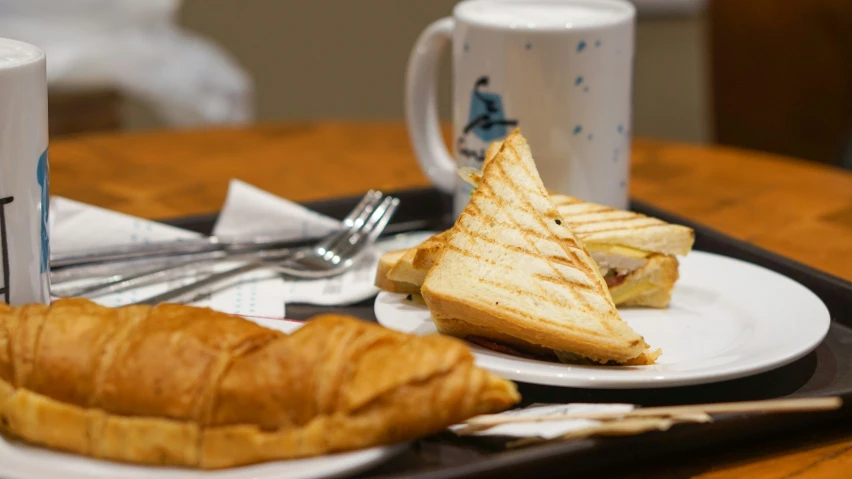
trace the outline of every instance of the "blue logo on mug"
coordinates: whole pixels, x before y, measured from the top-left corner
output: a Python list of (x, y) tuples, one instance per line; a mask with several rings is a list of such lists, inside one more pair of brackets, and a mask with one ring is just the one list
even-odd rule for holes
[(42, 274), (48, 269), (49, 259), (48, 223), (49, 213), (49, 174), (48, 153), (46, 149), (40, 156), (37, 167), (37, 181), (41, 188), (41, 265), (40, 270)]
[(466, 157), (478, 163), (483, 163), (485, 156), (485, 149), (467, 145), (467, 135), (472, 134), (483, 142), (488, 143), (505, 138), (508, 133), (508, 126), (517, 126), (518, 120), (506, 120), (501, 95), (491, 92), (486, 92), (482, 89), (488, 86), (489, 80), (486, 75), (478, 79), (473, 88), (468, 123), (463, 129), (462, 135), (458, 138), (456, 149), (461, 156)]
[(488, 86), (489, 80), (487, 76), (483, 76), (475, 83), (472, 93), (468, 124), (464, 128), (464, 134), (471, 132), (484, 142), (489, 142), (504, 138), (508, 134), (507, 127), (517, 125), (517, 120), (506, 120), (503, 108), (501, 95), (491, 92), (483, 92), (483, 88)]

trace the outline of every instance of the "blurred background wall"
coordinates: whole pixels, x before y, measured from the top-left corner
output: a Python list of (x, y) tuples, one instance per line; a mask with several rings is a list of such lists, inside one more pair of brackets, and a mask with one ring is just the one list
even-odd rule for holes
[[(457, 0), (242, 0), (185, 0), (180, 19), (184, 26), (215, 41), (231, 54), (253, 77), (256, 83), (257, 115), (260, 120), (345, 119), (400, 119), (403, 115), (403, 78), (410, 49), (419, 34), (429, 23), (450, 13)], [(647, 1), (638, 0), (641, 14), (637, 28), (634, 127), (635, 135), (693, 142), (711, 141), (711, 128), (706, 21), (699, 7), (703, 2), (692, 0)], [(131, 128), (146, 128), (158, 125), (151, 114), (139, 105), (130, 105), (125, 111), (126, 125)], [(442, 74), (440, 111), (446, 120), (450, 115), (450, 62), (445, 58)], [(663, 4), (673, 4), (682, 8), (669, 9)]]
[[(636, 136), (699, 143), (715, 143), (772, 152), (852, 168), (852, 0), (632, 0), (638, 7), (633, 130)], [(246, 70), (255, 83), (257, 119), (261, 121), (295, 121), (317, 119), (398, 120), (402, 119), (403, 80), (409, 52), (417, 36), (432, 21), (450, 14), (455, 0), (185, 0), (177, 16), (182, 27), (214, 42)], [(121, 128), (140, 129), (160, 126), (146, 107), (105, 92), (79, 92), (67, 96), (55, 91), (51, 98), (51, 132), (64, 133)], [(440, 110), (446, 120), (450, 112), (449, 61), (446, 57), (442, 71)], [(193, 89), (182, 96), (207, 89)]]

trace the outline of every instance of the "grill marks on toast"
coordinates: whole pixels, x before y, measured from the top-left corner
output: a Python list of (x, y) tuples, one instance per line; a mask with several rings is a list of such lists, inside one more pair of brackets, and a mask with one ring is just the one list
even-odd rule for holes
[(648, 251), (676, 255), (685, 255), (690, 251), (694, 242), (694, 233), (691, 229), (681, 225), (670, 224), (660, 219), (634, 212), (586, 202), (566, 195), (554, 194), (551, 199), (564, 220), (578, 238), (585, 242), (620, 244)]
[[(536, 209), (529, 199), (527, 195), (540, 195), (547, 199), (547, 192), (531, 190), (520, 186), (513, 180), (499, 161), (490, 166), (493, 170), (489, 178), (484, 178), (477, 189), (481, 190), (481, 197), (495, 202), (502, 210), (507, 212), (506, 217), (514, 229), (520, 232), (529, 248), (525, 253), (539, 258), (543, 256), (533, 239), (539, 239), (555, 243), (571, 260), (562, 259), (555, 261), (553, 256), (547, 255), (547, 265), (553, 274), (534, 273), (533, 277), (545, 282), (535, 284), (539, 293), (527, 292), (541, 301), (561, 307), (569, 307), (568, 303), (560, 300), (545, 288), (545, 283), (566, 286), (565, 290), (574, 302), (569, 306), (590, 312), (594, 309), (579, 291), (593, 292), (609, 298), (605, 285), (596, 280), (591, 262), (582, 260), (576, 250), (585, 250), (572, 235), (557, 236), (546, 222), (550, 218), (536, 213)], [(522, 211), (530, 216), (547, 234), (532, 231), (521, 226), (512, 214), (513, 210)], [(490, 184), (491, 178), (495, 178), (503, 182), (512, 193), (515, 205), (509, 205), (505, 199), (498, 196)], [(555, 262), (578, 271), (585, 277), (586, 282), (575, 281), (566, 277), (554, 264)], [(522, 162), (514, 165), (519, 168), (530, 182), (536, 183), (536, 177)], [(611, 326), (604, 321), (601, 325), (608, 335), (612, 333)], [(504, 147), (510, 148), (516, 156), (522, 156), (513, 145), (504, 143)], [(477, 196), (470, 200), (478, 211)]]
[[(489, 244), (537, 259), (543, 258), (549, 263), (576, 269), (578, 258), (574, 251), (569, 251), (573, 261), (557, 256), (548, 255), (515, 245), (508, 245), (480, 233), (472, 231), (460, 221), (457, 226), (460, 233), (467, 236)], [(558, 245), (553, 239), (532, 230), (525, 229), (518, 226), (493, 220), (493, 218), (487, 217), (488, 225), (515, 228), (526, 237), (531, 237), (545, 241), (550, 241)], [(445, 247), (465, 256), (495, 265), (500, 265), (496, 262), (448, 243)], [(587, 283), (571, 281), (563, 277), (563, 281), (580, 289), (591, 291), (596, 290)], [(505, 265), (506, 270), (512, 271), (512, 266)], [(472, 208), (479, 210), (478, 206), (473, 203)], [(561, 275), (555, 268), (551, 268), (557, 274)]]
[[(613, 212), (605, 214), (600, 214), (596, 213), (577, 215), (569, 215), (565, 218), (567, 222), (577, 228), (587, 225), (606, 223), (629, 224), (629, 223), (642, 222), (645, 224), (661, 224), (661, 222), (653, 220), (649, 222), (650, 218), (638, 216), (632, 214), (628, 212)], [(624, 227), (628, 229), (633, 225)]]
[[(472, 209), (476, 211), (479, 219), (490, 226), (498, 226), (515, 229), (526, 238), (533, 238), (544, 241), (553, 241), (552, 236), (543, 234), (537, 231), (526, 228), (515, 222), (508, 223), (499, 221), (492, 217), (484, 214), (476, 203), (472, 201), (470, 203)], [(463, 224), (459, 223), (469, 235), (490, 243), (499, 245), (508, 249), (512, 249), (520, 253), (539, 255), (522, 248), (512, 245), (507, 245), (494, 239), (486, 237), (470, 231)], [(487, 185), (483, 185), (485, 191), (490, 192), (486, 196), (493, 199), (503, 207), (505, 203), (498, 197), (493, 192)]]
[[(559, 262), (562, 264), (573, 268), (581, 272), (589, 282), (585, 287), (599, 293), (604, 297), (609, 298), (608, 290), (602, 281), (596, 281), (597, 268), (591, 260), (584, 248), (573, 234), (563, 235), (558, 236), (550, 230), (550, 224), (544, 223), (550, 219), (535, 213), (535, 209), (526, 196), (518, 194), (520, 189), (512, 188), (518, 199), (526, 207), (525, 211), (531, 215), (540, 225), (554, 237), (560, 238), (557, 244), (571, 259), (574, 263)], [(502, 163), (496, 163), (498, 175), (509, 185), (516, 186), (504, 169)], [(555, 275), (569, 285), (582, 285), (567, 278), (553, 266), (551, 260), (549, 264)], [(536, 182), (537, 178), (523, 163), (516, 164), (532, 182)], [(585, 261), (578, 255), (577, 250), (581, 251), (585, 254), (587, 261)], [(514, 145), (509, 145), (515, 155), (522, 156), (515, 148)], [(548, 199), (548, 194), (542, 187), (542, 191), (537, 193)], [(514, 218), (509, 215), (508, 216), (514, 223)], [(584, 309), (590, 307), (586, 302)], [(573, 295), (575, 290), (570, 289)], [(535, 249), (534, 244), (529, 245)], [(493, 189), (488, 191), (493, 194)]]
[[(526, 196), (519, 194), (522, 189), (509, 177), (502, 164), (498, 164), (497, 175), (505, 181), (517, 195), (517, 199), (527, 207), (523, 210), (531, 215), (541, 226), (553, 236), (557, 236), (561, 241), (557, 242), (563, 247), (563, 250), (579, 263), (577, 264), (582, 266), (582, 262), (573, 249), (582, 249), (581, 245), (573, 235), (561, 236), (555, 235), (550, 228), (549, 224), (546, 224), (543, 215), (536, 214), (535, 209)], [(514, 166), (516, 166), (524, 172), (530, 181), (536, 182), (536, 177), (522, 162)], [(542, 188), (540, 191), (532, 191), (531, 194), (536, 195), (540, 195), (545, 198), (549, 198), (549, 193)], [(510, 145), (515, 155), (521, 156), (514, 146)], [(566, 243), (571, 245), (572, 249), (564, 248)], [(559, 214), (557, 209), (555, 213)]]
[[(551, 201), (557, 206), (557, 210), (576, 235), (581, 238), (585, 235), (604, 232), (629, 231), (653, 227), (665, 227), (669, 225), (661, 220), (632, 212), (613, 208), (606, 206), (587, 203), (572, 198), (570, 203), (562, 203), (562, 196), (554, 196)], [(607, 223), (611, 223), (612, 227), (605, 227)], [(578, 209), (571, 206), (578, 206)]]
[[(447, 244), (446, 248), (460, 255), (490, 264), (508, 273), (512, 273), (512, 267), (481, 256), (451, 244)], [(571, 282), (562, 278), (558, 278), (534, 272), (532, 276), (543, 281), (562, 286), (568, 286), (575, 289), (581, 289), (592, 293), (595, 289), (585, 284)], [(551, 294), (534, 292), (525, 289), (523, 293), (544, 302), (554, 304), (563, 308), (568, 308), (574, 306), (571, 302)], [(484, 278), (478, 278), (479, 282), (512, 294), (517, 294), (519, 290), (518, 286), (505, 284), (505, 283)], [(501, 308), (522, 317), (533, 318), (528, 312), (503, 304)], [(576, 329), (593, 336), (604, 337), (608, 335), (592, 329), (585, 328), (580, 325), (574, 325)], [(560, 324), (559, 322), (544, 318), (537, 318), (537, 320), (551, 324)], [(574, 266), (570, 263), (559, 257), (560, 263), (573, 268)], [(611, 331), (608, 324), (602, 326), (609, 334)]]
[(486, 258), (474, 253), (451, 244), (447, 244), (446, 248), (458, 254), (469, 258), (488, 263), (497, 267), (502, 267), (504, 266), (493, 260)]
[[(543, 281), (560, 286), (565, 286), (590, 292), (596, 291), (595, 289), (587, 284), (572, 282), (562, 277), (555, 277), (534, 272), (532, 276)], [(491, 259), (481, 257), (481, 256), (451, 244), (447, 244), (446, 248), (462, 256), (485, 262), (508, 273), (513, 271), (512, 266), (499, 263)], [(564, 308), (573, 307), (570, 302), (559, 297), (555, 297), (551, 294), (535, 292), (524, 289), (523, 293), (544, 302), (555, 304), (560, 307)], [(496, 288), (512, 294), (516, 294), (520, 291), (518, 285), (509, 285), (499, 281), (492, 280), (485, 278), (478, 278), (479, 282)], [(504, 305), (505, 309), (527, 316), (527, 314)], [(597, 331), (580, 328), (592, 335), (599, 335)], [(562, 264), (573, 267), (573, 265), (561, 259)]]
[[(557, 256), (545, 256), (545, 258), (548, 262), (561, 265), (567, 267), (574, 268), (576, 263), (566, 260), (565, 258)], [(588, 288), (588, 285), (582, 285)], [(577, 282), (572, 284), (578, 284)]]
[[(513, 272), (513, 267), (482, 256), (466, 249), (460, 248), (452, 244), (447, 244), (446, 248), (460, 255), (479, 261), (487, 263), (508, 273)], [(492, 239), (478, 234), (473, 234), (466, 227), (461, 226), (460, 231), (471, 237), (479, 239), (494, 245), (513, 250), (514, 251), (538, 259), (542, 257), (522, 248), (511, 246), (507, 246)], [(586, 283), (573, 282), (562, 276), (557, 278), (539, 273), (534, 273), (533, 276), (538, 277), (552, 283), (569, 286), (576, 289), (591, 291), (595, 289)], [(519, 288), (515, 285), (510, 286), (499, 282), (480, 278), (480, 282), (494, 286), (511, 293), (517, 293)], [(555, 299), (552, 295), (540, 294), (529, 291), (525, 291), (528, 295), (553, 303)], [(546, 257), (547, 261), (556, 262), (565, 266), (574, 268), (573, 264), (561, 258)], [(567, 307), (569, 303), (560, 301), (558, 305), (563, 307)], [(558, 261), (550, 261), (555, 258)]]
[[(539, 273), (533, 273), (532, 275), (533, 277), (542, 281), (549, 282), (561, 286), (576, 287), (581, 284), (575, 282), (569, 281), (562, 277), (557, 277), (546, 275)], [(582, 288), (591, 291), (595, 289), (588, 285), (582, 285)]]
[[(508, 245), (480, 233), (472, 231), (463, 224), (460, 224), (458, 229), (466, 235), (484, 242), (506, 249), (511, 250), (518, 253), (535, 257), (541, 257), (537, 253), (516, 245)], [(519, 228), (519, 231), (525, 236), (531, 236), (541, 240), (549, 240), (549, 238), (532, 231)], [(515, 227), (512, 225), (496, 221), (486, 221), (492, 226)]]
[(577, 234), (586, 235), (591, 235), (599, 233), (609, 233), (617, 231), (634, 231), (642, 229), (653, 228), (663, 226), (658, 224), (645, 224), (643, 225), (636, 225), (629, 227), (617, 226), (609, 228), (587, 228), (578, 227), (579, 233)]
[[(489, 217), (491, 224), (510, 227), (520, 232), (528, 248), (505, 245), (493, 239), (485, 237), (487, 242), (539, 259), (543, 256), (530, 238), (540, 239), (546, 241), (553, 241), (552, 237), (537, 232), (527, 235), (528, 230), (520, 225), (511, 214), (506, 214), (510, 224), (498, 222)], [(482, 198), (489, 199), (499, 205), (504, 210), (511, 208), (504, 200), (495, 194), (489, 183), (482, 182), (478, 188), (482, 190)], [(548, 295), (546, 290), (540, 285), (536, 284), (539, 293), (525, 291), (526, 293), (551, 303), (555, 303), (554, 299)], [(565, 282), (581, 287), (589, 288), (587, 284), (571, 281), (563, 276), (552, 264), (547, 263), (548, 268)], [(583, 301), (579, 294), (573, 289), (568, 290), (575, 301), (582, 303)], [(523, 211), (536, 217), (529, 203), (524, 202), (526, 207)], [(480, 211), (475, 202), (478, 198), (473, 198), (471, 202), (476, 210)], [(504, 180), (514, 185), (501, 169)], [(574, 268), (574, 264), (567, 262), (561, 264)], [(517, 287), (514, 286), (508, 289), (513, 292), (517, 292)], [(491, 168), (502, 168), (501, 164), (496, 164)], [(464, 228), (467, 233), (471, 232)]]

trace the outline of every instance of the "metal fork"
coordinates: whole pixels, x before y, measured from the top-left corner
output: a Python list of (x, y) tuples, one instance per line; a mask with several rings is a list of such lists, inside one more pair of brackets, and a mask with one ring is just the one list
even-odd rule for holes
[(379, 202), (383, 195), (381, 192), (374, 192), (366, 197), (344, 221), (349, 227), (344, 230), (331, 235), (326, 239), (313, 246), (303, 248), (276, 261), (271, 260), (255, 261), (218, 273), (213, 274), (205, 278), (135, 303), (140, 304), (154, 305), (165, 302), (176, 302), (199, 289), (216, 284), (226, 279), (258, 269), (270, 269), (293, 277), (313, 279), (327, 278), (341, 274), (354, 265), (359, 255), (375, 242), (394, 214), (399, 204), (399, 199), (387, 196)]

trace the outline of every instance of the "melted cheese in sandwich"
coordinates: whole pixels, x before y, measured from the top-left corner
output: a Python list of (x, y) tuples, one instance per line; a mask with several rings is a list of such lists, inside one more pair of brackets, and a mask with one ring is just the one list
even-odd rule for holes
[(621, 304), (655, 288), (655, 285), (650, 281), (644, 280), (625, 284), (610, 290), (613, 300), (616, 305)]
[(596, 262), (603, 276), (610, 270), (614, 270), (619, 274), (624, 274), (642, 267), (645, 263), (647, 257), (652, 253), (630, 247), (618, 245), (602, 244), (595, 244), (592, 243), (584, 245), (594, 261)]

